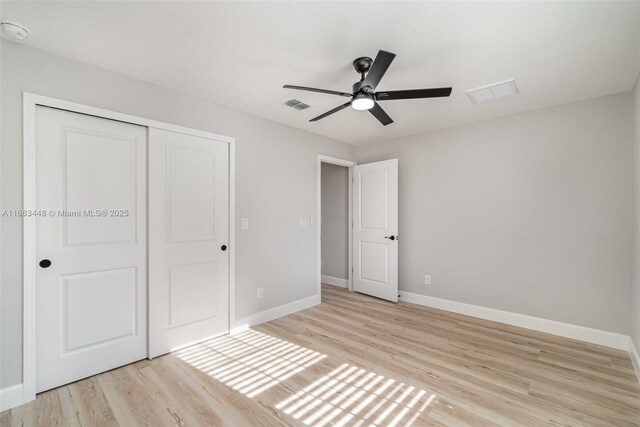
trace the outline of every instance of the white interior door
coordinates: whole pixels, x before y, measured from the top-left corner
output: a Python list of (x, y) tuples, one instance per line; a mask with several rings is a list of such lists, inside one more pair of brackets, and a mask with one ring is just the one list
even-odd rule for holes
[(229, 152), (227, 143), (158, 129), (149, 129), (149, 278), (150, 324), (149, 356), (154, 357), (186, 345), (228, 332), (229, 326), (228, 310), (229, 264)]
[(147, 128), (139, 126), (45, 107), (36, 107), (37, 209), (47, 214), (36, 218), (36, 252), (39, 264), (36, 275), (36, 392), (43, 391), (147, 357), (146, 240), (146, 146)]
[(354, 187), (353, 191), (354, 203), (353, 259), (354, 271), (353, 287), (355, 291), (396, 302), (398, 298), (398, 159), (394, 159), (373, 163), (353, 166)]

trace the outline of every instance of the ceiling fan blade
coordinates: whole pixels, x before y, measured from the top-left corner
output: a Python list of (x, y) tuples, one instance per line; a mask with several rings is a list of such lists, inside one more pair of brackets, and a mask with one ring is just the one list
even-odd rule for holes
[(375, 103), (373, 107), (368, 111), (385, 126), (389, 125), (389, 124), (393, 123), (393, 121), (384, 110), (380, 107), (378, 103)]
[(284, 85), (283, 88), (291, 89), (308, 91), (329, 94), (341, 96), (350, 97), (353, 95), (350, 93), (346, 93), (337, 91), (321, 89), (301, 86), (288, 85)]
[(312, 121), (317, 121), (337, 112), (343, 110), (343, 109), (348, 107), (351, 105), (351, 101), (350, 101), (346, 103), (333, 109), (318, 116), (308, 121), (314, 122)]
[(375, 97), (377, 101), (410, 99), (423, 98), (446, 97), (450, 96), (452, 89), (450, 86), (445, 88), (417, 89), (393, 91), (379, 92), (375, 93)]
[(361, 86), (370, 86), (374, 91), (377, 86), (383, 77), (396, 55), (393, 53), (382, 50), (380, 50), (377, 55)]

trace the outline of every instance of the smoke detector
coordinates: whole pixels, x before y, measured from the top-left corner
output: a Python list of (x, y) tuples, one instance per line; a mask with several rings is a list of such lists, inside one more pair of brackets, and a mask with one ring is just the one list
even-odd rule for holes
[(10, 38), (12, 39), (21, 41), (26, 39), (29, 35), (29, 31), (27, 27), (21, 24), (16, 22), (6, 21), (2, 21), (0, 24), (4, 33)]
[(518, 91), (514, 79), (492, 84), (465, 91), (465, 93), (471, 101), (473, 103), (483, 102), (503, 97), (517, 95)]
[(284, 100), (284, 104), (295, 109), (299, 111), (309, 108), (309, 105), (300, 101), (296, 99), (289, 99), (285, 101)]

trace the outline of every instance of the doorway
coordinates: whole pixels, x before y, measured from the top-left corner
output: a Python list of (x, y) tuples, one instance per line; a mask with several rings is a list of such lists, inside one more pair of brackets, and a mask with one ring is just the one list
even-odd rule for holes
[[(318, 155), (318, 193), (318, 253), (318, 295), (322, 295), (322, 284), (340, 287), (393, 302), (398, 302), (398, 159), (392, 159), (359, 165), (351, 161)], [(345, 203), (347, 212), (347, 228), (344, 227)], [(344, 269), (345, 257), (347, 265), (346, 274)], [(347, 177), (345, 197), (345, 174)]]
[(357, 164), (351, 161), (320, 155), (318, 161), (318, 294), (321, 294), (321, 284), (336, 286), (351, 290), (352, 262), (351, 249), (352, 225), (352, 211), (351, 207), (352, 199), (352, 167)]
[(349, 169), (344, 166), (327, 163), (323, 163), (321, 167), (321, 184), (322, 232), (321, 237), (322, 283), (345, 288), (349, 288), (349, 179)]

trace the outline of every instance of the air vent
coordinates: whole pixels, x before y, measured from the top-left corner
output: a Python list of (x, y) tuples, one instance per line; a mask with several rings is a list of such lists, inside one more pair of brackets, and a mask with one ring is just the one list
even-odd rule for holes
[(514, 80), (509, 80), (507, 81), (501, 82), (465, 91), (465, 93), (471, 101), (473, 103), (483, 102), (503, 97), (517, 95), (518, 91)]
[(296, 99), (289, 99), (284, 102), (285, 106), (286, 105), (300, 111), (310, 107), (310, 106)]

